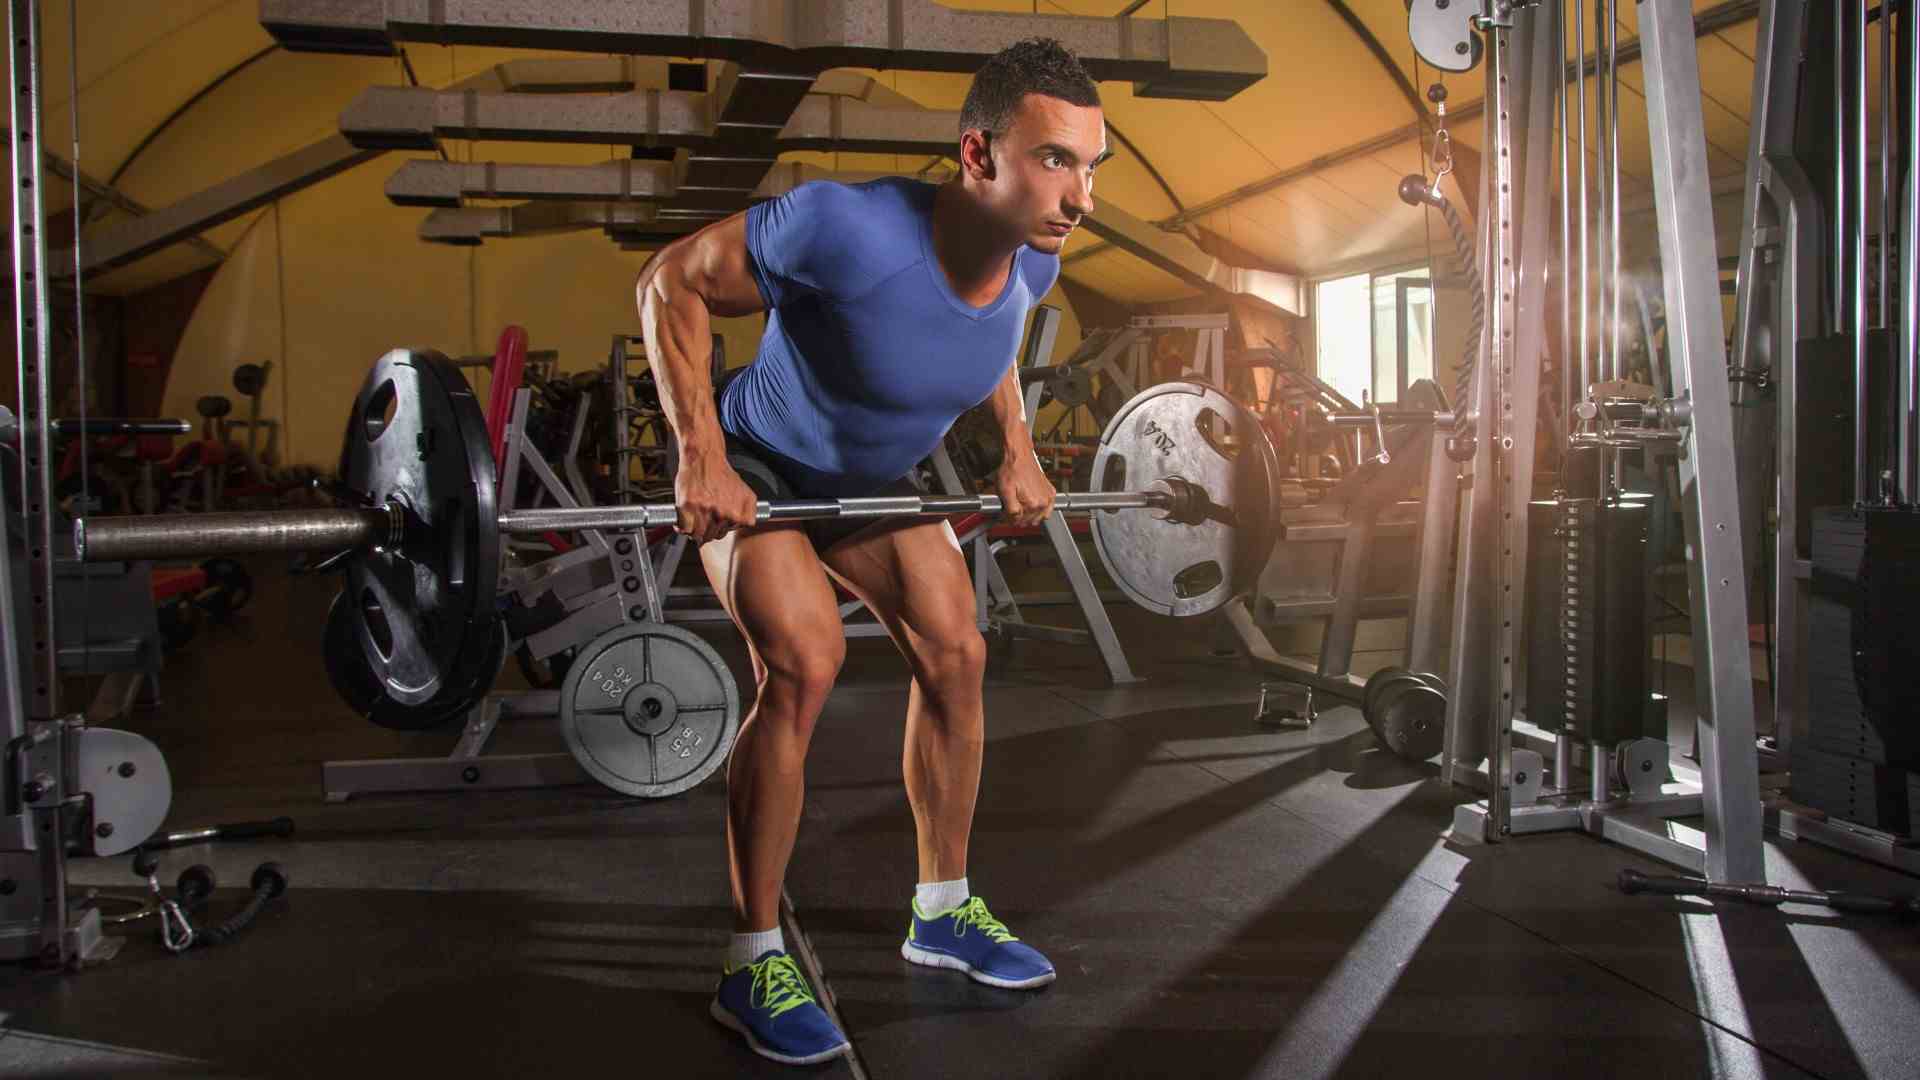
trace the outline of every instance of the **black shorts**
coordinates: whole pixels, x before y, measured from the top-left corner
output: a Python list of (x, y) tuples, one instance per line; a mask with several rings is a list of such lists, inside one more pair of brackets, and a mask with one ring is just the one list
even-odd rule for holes
[[(743, 439), (726, 434), (727, 460), (759, 498), (774, 501), (836, 496), (808, 489), (804, 483), (798, 482), (771, 457)], [(870, 527), (877, 527), (887, 523), (877, 519), (855, 519), (845, 520), (828, 518), (802, 521), (801, 525), (818, 554), (823, 554), (836, 544)], [(851, 497), (918, 495), (923, 493), (910, 475), (903, 477)], [(744, 366), (724, 372), (716, 382), (714, 390), (717, 410), (719, 396), (728, 384), (745, 370)]]
[[(772, 501), (829, 497), (860, 497), (919, 495), (923, 492), (911, 476), (905, 476), (853, 496), (829, 494), (805, 489), (796, 483), (767, 455), (737, 437), (727, 436), (727, 456), (729, 463), (760, 499)], [(824, 554), (835, 545), (869, 528), (901, 524), (899, 519), (850, 519), (824, 518), (798, 522), (818, 554)]]

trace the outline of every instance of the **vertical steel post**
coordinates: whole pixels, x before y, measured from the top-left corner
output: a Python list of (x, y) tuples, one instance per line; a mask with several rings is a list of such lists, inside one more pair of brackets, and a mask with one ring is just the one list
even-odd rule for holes
[[(1836, 6), (1847, 12), (1848, 36), (1844, 45), (1850, 67), (1848, 74), (1851, 97), (1848, 110), (1848, 140), (1852, 148), (1850, 189), (1854, 194), (1849, 206), (1847, 255), (1851, 285), (1849, 314), (1856, 382), (1856, 447), (1864, 458), (1875, 414), (1871, 401), (1867, 340), (1868, 306), (1866, 267), (1867, 224), (1870, 201), (1867, 184), (1867, 53), (1864, 3), (1859, 0), (1844, 0)], [(1857, 475), (1863, 484), (1857, 502), (1879, 502), (1879, 461), (1864, 461)]]
[[(13, 189), (12, 224), (16, 354), (18, 367), (20, 490), (26, 537), (30, 675), (25, 680), (25, 717), (30, 724), (59, 723), (57, 643), (53, 594), (56, 556), (50, 451), (52, 388), (49, 306), (44, 289), (48, 261), (44, 225), (39, 4), (36, 0), (9, 0), (11, 95), (10, 115)], [(41, 871), (40, 954), (43, 962), (63, 963), (67, 958), (64, 812), (56, 808), (37, 817), (52, 828), (37, 837)], [(49, 798), (63, 803), (66, 793), (63, 780)]]
[(1894, 155), (1893, 128), (1893, 98), (1892, 3), (1886, 2), (1881, 5), (1878, 21), (1880, 32), (1880, 62), (1879, 203), (1878, 253), (1877, 326), (1890, 329), (1891, 301), (1894, 286), (1890, 270), (1891, 265), (1890, 238), (1896, 214), (1893, 204), (1892, 175)]
[(1580, 381), (1576, 389), (1577, 398), (1584, 399), (1590, 386), (1597, 380), (1590, 364), (1592, 341), (1589, 319), (1591, 310), (1589, 237), (1591, 217), (1588, 204), (1588, 132), (1585, 30), (1585, 0), (1575, 0), (1575, 29), (1578, 108), (1578, 128), (1577, 153), (1579, 186), (1578, 197), (1579, 212), (1578, 275), (1579, 312), (1578, 327), (1580, 358), (1578, 366)]
[(1689, 576), (1706, 841), (1705, 874), (1716, 882), (1764, 880), (1757, 754), (1753, 737), (1753, 705), (1744, 568), (1716, 254), (1698, 64), (1691, 5), (1640, 1), (1640, 24), (1652, 152), (1652, 171), (1676, 390), (1690, 413), (1680, 464), (1685, 532), (1691, 554)]
[(1609, 330), (1608, 378), (1616, 380), (1624, 378), (1620, 356), (1621, 314), (1621, 242), (1622, 238), (1619, 133), (1618, 0), (1607, 0), (1609, 16), (1607, 30), (1608, 59), (1606, 88), (1609, 98), (1607, 114), (1609, 150), (1608, 155), (1609, 275), (1607, 319)]
[(1514, 711), (1516, 623), (1521, 607), (1514, 590), (1524, 579), (1513, 563), (1515, 523), (1505, 511), (1511, 502), (1514, 426), (1511, 413), (1515, 323), (1514, 218), (1510, 67), (1510, 30), (1489, 29), (1487, 113), (1491, 136), (1488, 155), (1493, 160), (1495, 180), (1490, 248), (1487, 257), (1491, 337), (1486, 374), (1491, 390), (1490, 411), (1481, 416), (1479, 429), (1484, 437), (1479, 451), (1491, 460), (1495, 511), (1492, 646), (1482, 659), (1490, 665), (1491, 700), (1487, 715), (1489, 794), (1488, 840), (1503, 840), (1511, 831), (1512, 722)]
[(1597, 260), (1599, 287), (1596, 299), (1598, 331), (1595, 343), (1595, 382), (1613, 379), (1609, 366), (1611, 354), (1610, 343), (1613, 329), (1609, 322), (1611, 306), (1608, 296), (1611, 260), (1609, 250), (1612, 234), (1609, 228), (1610, 180), (1615, 174), (1610, 162), (1608, 75), (1607, 26), (1611, 20), (1613, 0), (1596, 0), (1594, 29), (1596, 130), (1597, 184), (1596, 230), (1598, 235)]
[(1903, 495), (1909, 503), (1920, 503), (1920, 345), (1915, 336), (1920, 333), (1920, 24), (1915, 24), (1914, 0), (1910, 0), (1901, 10), (1907, 93), (1902, 117), (1906, 166), (1899, 218), (1901, 265), (1900, 311), (1898, 315), (1901, 377), (1899, 419)]
[(1559, 151), (1559, 212), (1560, 236), (1558, 268), (1560, 331), (1559, 367), (1560, 385), (1559, 404), (1564, 429), (1570, 429), (1576, 382), (1572, 344), (1573, 334), (1572, 288), (1570, 271), (1573, 265), (1571, 241), (1571, 195), (1569, 149), (1570, 141), (1566, 43), (1563, 31), (1554, 39), (1555, 97), (1558, 113)]
[(1846, 101), (1848, 86), (1845, 67), (1850, 52), (1846, 47), (1847, 3), (1837, 0), (1831, 5), (1834, 52), (1833, 75), (1833, 112), (1831, 126), (1834, 150), (1833, 198), (1831, 209), (1831, 324), (1833, 334), (1843, 333), (1847, 323), (1845, 301), (1847, 282), (1847, 213), (1848, 191)]
[(27, 715), (46, 720), (58, 712), (53, 590), (55, 556), (49, 434), (52, 383), (48, 302), (42, 286), (47, 279), (47, 245), (42, 231), (45, 216), (42, 194), (41, 93), (38, 4), (33, 0), (10, 0), (11, 72), (15, 93), (10, 94), (14, 193), (13, 214), (13, 258), (22, 476), (20, 488), (29, 536), (29, 586), (33, 634)]

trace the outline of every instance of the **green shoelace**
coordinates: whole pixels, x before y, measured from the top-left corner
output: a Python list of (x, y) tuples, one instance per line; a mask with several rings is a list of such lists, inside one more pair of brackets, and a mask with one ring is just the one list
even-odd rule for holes
[(952, 913), (956, 920), (956, 936), (963, 936), (969, 927), (978, 929), (996, 943), (1004, 943), (1018, 940), (1001, 921), (992, 916), (982, 900), (977, 896), (971, 898), (963, 905)]
[(753, 974), (751, 1001), (755, 1007), (769, 1009), (772, 1018), (777, 1018), (786, 1012), (815, 1000), (795, 962), (790, 956), (780, 955), (749, 967)]

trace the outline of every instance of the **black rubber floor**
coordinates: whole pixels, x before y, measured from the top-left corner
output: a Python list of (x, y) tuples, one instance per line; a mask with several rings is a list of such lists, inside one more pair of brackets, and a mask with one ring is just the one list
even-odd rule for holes
[[(1663, 868), (1626, 850), (1576, 836), (1539, 836), (1496, 847), (1453, 846), (1444, 835), (1457, 799), (1433, 774), (1379, 752), (1352, 709), (1328, 709), (1312, 731), (1274, 732), (1251, 723), (1258, 676), (1210, 653), (1206, 630), (1115, 609), (1130, 656), (1148, 684), (1110, 690), (1091, 653), (1028, 641), (988, 684), (990, 739), (969, 877), (999, 917), (1055, 961), (1061, 978), (1039, 993), (997, 991), (900, 960), (914, 873), (912, 822), (898, 780), (905, 669), (884, 642), (858, 641), (815, 737), (806, 814), (788, 888), (858, 1054), (808, 1073), (880, 1077), (1371, 1076), (1384, 1075), (1913, 1077), (1920, 1074), (1920, 944), (1911, 928), (1798, 907), (1778, 912), (1621, 896), (1610, 884), (1619, 867)], [(168, 668), (165, 703), (131, 722), (165, 749), (175, 778), (174, 827), (291, 814), (300, 826), (294, 842), (215, 845), (168, 852), (163, 881), (194, 861), (212, 863), (232, 904), (257, 861), (279, 859), (293, 877), (293, 894), (238, 945), (169, 957), (143, 928), (112, 963), (72, 976), (0, 968), (0, 1076), (118, 1075), (797, 1075), (752, 1056), (705, 1015), (727, 926), (720, 781), (675, 799), (639, 803), (591, 788), (321, 802), (321, 761), (445, 752), (456, 732), (402, 736), (355, 722), (331, 696), (315, 653), (328, 585), (262, 570), (255, 605), (236, 626), (208, 631)], [(1768, 851), (1773, 881), (1803, 886), (1913, 892), (1915, 881), (1816, 847), (1784, 842)], [(126, 858), (74, 863), (76, 882), (117, 891), (135, 886)], [(535, 727), (502, 732), (504, 750), (558, 749), (558, 734)]]

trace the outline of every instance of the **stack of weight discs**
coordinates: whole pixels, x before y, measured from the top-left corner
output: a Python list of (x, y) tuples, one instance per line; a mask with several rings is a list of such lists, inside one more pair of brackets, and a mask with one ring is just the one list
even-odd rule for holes
[(1382, 747), (1395, 755), (1411, 761), (1426, 761), (1442, 750), (1447, 702), (1445, 682), (1437, 675), (1389, 666), (1378, 671), (1368, 679), (1363, 691), (1363, 715)]

